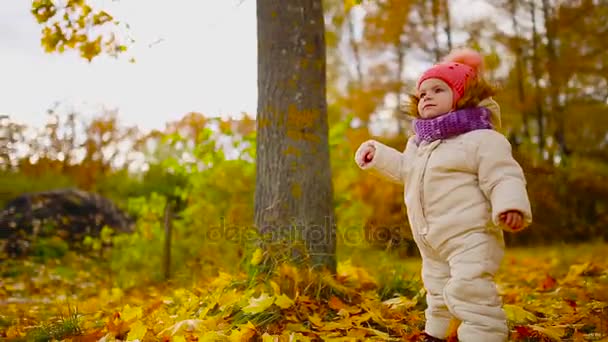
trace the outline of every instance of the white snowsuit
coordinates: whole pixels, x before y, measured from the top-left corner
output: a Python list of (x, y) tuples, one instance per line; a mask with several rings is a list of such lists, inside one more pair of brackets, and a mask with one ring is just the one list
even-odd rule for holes
[(416, 145), (414, 138), (410, 138), (403, 153), (376, 141), (363, 142), (355, 158), (359, 161), (365, 144), (373, 144), (376, 148), (373, 160), (362, 168), (371, 171), (397, 183), (405, 185), (405, 202), (409, 221), (413, 235), (422, 256), (422, 278), (427, 291), (426, 332), (437, 338), (445, 338), (451, 317), (455, 317), (462, 322), (458, 330), (459, 341), (480, 342), (506, 341), (508, 336), (506, 320), (493, 278), (501, 263), (504, 252), (503, 234), (499, 222), (499, 215), (510, 210), (518, 210), (523, 214), (526, 227), (531, 222), (532, 216), (523, 171), (511, 154), (511, 146), (507, 139), (497, 131), (486, 129), (472, 131), (452, 138)]

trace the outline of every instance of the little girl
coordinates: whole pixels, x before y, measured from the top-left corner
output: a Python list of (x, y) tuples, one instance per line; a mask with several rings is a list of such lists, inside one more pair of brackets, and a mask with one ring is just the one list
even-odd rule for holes
[(505, 314), (493, 279), (504, 255), (504, 242), (501, 228), (510, 231), (519, 231), (531, 223), (532, 217), (523, 171), (511, 154), (511, 147), (507, 139), (492, 127), (500, 125), (500, 108), (490, 97), (494, 90), (479, 76), (483, 58), (475, 51), (465, 49), (452, 52), (445, 60), (424, 72), (417, 83), (417, 94), (412, 97), (415, 136), (410, 138), (403, 153), (373, 140), (364, 142), (355, 154), (356, 163), (363, 169), (371, 171), (399, 184), (405, 184), (405, 204), (414, 239), (422, 255), (422, 279), (427, 292), (427, 301), (425, 335), (426, 341), (440, 341), (445, 338), (452, 317), (459, 320), (458, 337), (461, 342), (480, 342), (507, 341), (508, 329)]

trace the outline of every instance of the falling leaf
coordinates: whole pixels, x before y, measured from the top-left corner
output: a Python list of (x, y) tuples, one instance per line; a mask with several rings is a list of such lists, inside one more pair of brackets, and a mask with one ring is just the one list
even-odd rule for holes
[(258, 298), (253, 298), (253, 297), (249, 299), (249, 305), (242, 308), (243, 312), (253, 314), (262, 312), (269, 308), (274, 302), (275, 298), (274, 296), (270, 296), (266, 293), (262, 293)]

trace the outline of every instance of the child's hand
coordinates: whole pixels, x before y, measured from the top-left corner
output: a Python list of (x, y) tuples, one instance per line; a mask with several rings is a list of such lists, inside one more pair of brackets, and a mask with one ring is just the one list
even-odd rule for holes
[(374, 157), (376, 148), (375, 147), (373, 143), (367, 142), (360, 146), (356, 153), (356, 157), (355, 158), (357, 163), (360, 167), (364, 167), (370, 163), (371, 163)]
[(510, 228), (514, 232), (521, 230), (524, 226), (524, 221), (522, 213), (516, 210), (511, 210), (500, 214), (499, 218), (501, 222)]

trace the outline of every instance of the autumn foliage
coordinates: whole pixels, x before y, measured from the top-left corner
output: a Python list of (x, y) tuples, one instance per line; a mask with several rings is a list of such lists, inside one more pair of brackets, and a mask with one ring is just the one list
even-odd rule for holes
[[(22, 193), (72, 187), (101, 194), (114, 202), (137, 221), (133, 234), (119, 234), (110, 226), (80, 242), (80, 253), (57, 235), (32, 240), (28, 256), (12, 258), (0, 253), (0, 339), (45, 341), (50, 340), (91, 341), (95, 340), (196, 341), (417, 340), (424, 325), (424, 292), (419, 279), (419, 261), (405, 217), (402, 188), (361, 172), (352, 160), (359, 143), (373, 137), (402, 151), (411, 132), (410, 119), (401, 110), (417, 74), (416, 65), (437, 62), (455, 45), (469, 45), (483, 52), (488, 79), (499, 87), (496, 99), (502, 108), (502, 125), (499, 129), (512, 142), (514, 155), (525, 170), (535, 223), (521, 234), (507, 234), (508, 252), (497, 279), (514, 341), (584, 341), (605, 339), (608, 334), (608, 183), (608, 111), (606, 38), (608, 7), (594, 1), (491, 1), (491, 15), (498, 15), (506, 29), (487, 16), (468, 21), (455, 20), (456, 13), (447, 1), (325, 1), (328, 71), (328, 112), (338, 251), (338, 269), (335, 275), (311, 272), (304, 266), (307, 259), (280, 245), (262, 251), (256, 244), (257, 231), (253, 225), (253, 202), (255, 179), (255, 119), (247, 115), (218, 119), (192, 112), (158, 130), (147, 132), (121, 124), (119, 112), (107, 111), (90, 120), (56, 106), (48, 111), (43, 127), (26, 127), (16, 117), (0, 116), (0, 206)], [(112, 24), (111, 14), (88, 8), (67, 27), (76, 35), (63, 37), (53, 24), (57, 11), (50, 1), (34, 1), (35, 16), (44, 26), (42, 46), (51, 51), (77, 47), (87, 60), (104, 51), (119, 53), (126, 48), (110, 35), (87, 43), (81, 36), (84, 22), (97, 20), (101, 26)], [(166, 221), (172, 225), (171, 276), (163, 271)], [(73, 8), (86, 6), (85, 1), (69, 1)]]

